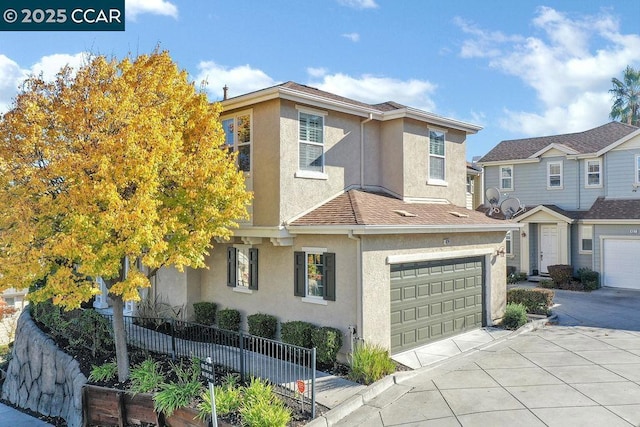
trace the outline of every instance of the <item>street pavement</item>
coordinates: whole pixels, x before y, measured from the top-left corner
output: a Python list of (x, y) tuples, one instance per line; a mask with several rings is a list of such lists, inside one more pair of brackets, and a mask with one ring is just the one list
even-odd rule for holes
[(401, 372), (385, 378), (311, 422), (309, 426), (462, 426), (466, 427), (521, 426), (595, 427), (640, 426), (640, 291), (605, 288), (589, 293), (556, 290), (553, 325), (538, 321), (538, 329), (530, 327), (456, 356), (410, 372)]

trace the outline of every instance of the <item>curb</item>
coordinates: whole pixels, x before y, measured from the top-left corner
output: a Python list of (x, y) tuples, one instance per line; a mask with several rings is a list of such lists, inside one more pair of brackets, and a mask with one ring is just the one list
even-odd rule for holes
[(424, 372), (438, 369), (446, 364), (475, 355), (486, 349), (502, 343), (514, 338), (522, 334), (534, 331), (546, 325), (557, 321), (557, 315), (553, 314), (545, 318), (533, 320), (524, 325), (510, 334), (503, 337), (480, 346), (472, 350), (452, 356), (425, 367), (415, 370), (396, 373), (390, 375), (372, 384), (346, 400), (327, 412), (306, 424), (307, 426), (316, 427), (330, 427), (339, 421), (355, 411), (387, 390), (402, 381)]

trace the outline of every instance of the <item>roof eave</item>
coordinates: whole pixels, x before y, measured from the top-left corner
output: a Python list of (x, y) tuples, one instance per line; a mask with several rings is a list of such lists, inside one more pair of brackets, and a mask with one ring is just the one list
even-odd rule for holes
[(505, 221), (500, 224), (462, 225), (450, 224), (452, 225), (444, 225), (440, 224), (436, 225), (333, 225), (299, 226), (291, 225), (286, 227), (289, 233), (294, 234), (347, 234), (351, 233), (357, 235), (405, 234), (430, 234), (453, 233), (500, 232), (520, 229), (524, 225)]
[(515, 164), (540, 163), (540, 158), (528, 158), (526, 159), (519, 159), (501, 160), (481, 162), (477, 162), (477, 164), (483, 167), (490, 166), (510, 165)]

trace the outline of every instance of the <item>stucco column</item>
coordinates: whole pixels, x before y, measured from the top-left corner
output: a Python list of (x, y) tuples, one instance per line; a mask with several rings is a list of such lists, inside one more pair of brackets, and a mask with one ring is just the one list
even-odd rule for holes
[(520, 246), (520, 272), (524, 272), (528, 274), (531, 272), (530, 267), (530, 230), (529, 223), (524, 223), (524, 227), (520, 231), (520, 240), (519, 238)]

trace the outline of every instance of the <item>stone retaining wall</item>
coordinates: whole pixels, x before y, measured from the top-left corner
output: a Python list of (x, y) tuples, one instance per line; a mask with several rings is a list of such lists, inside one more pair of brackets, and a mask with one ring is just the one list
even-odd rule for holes
[(2, 388), (2, 398), (20, 407), (29, 409), (48, 416), (60, 417), (66, 420), (69, 427), (80, 427), (82, 423), (82, 387), (88, 380), (80, 371), (78, 362), (58, 348), (53, 340), (44, 334), (33, 322), (28, 309), (24, 309), (18, 321), (12, 357), (7, 372), (7, 377)]

